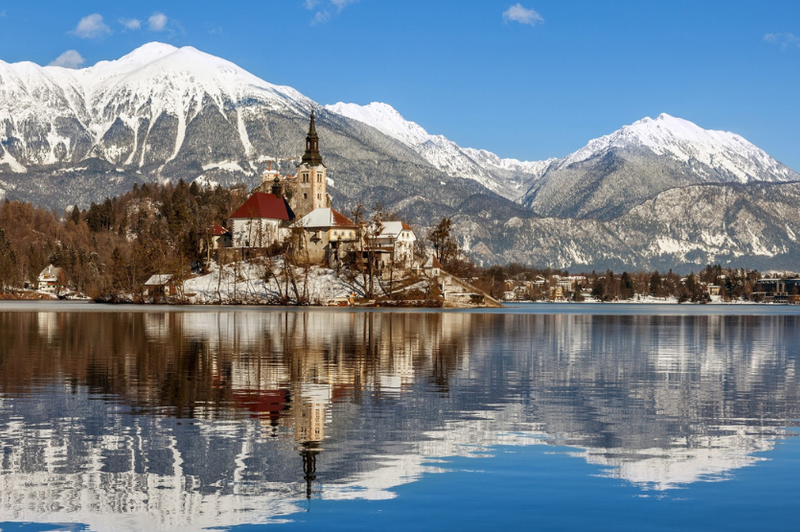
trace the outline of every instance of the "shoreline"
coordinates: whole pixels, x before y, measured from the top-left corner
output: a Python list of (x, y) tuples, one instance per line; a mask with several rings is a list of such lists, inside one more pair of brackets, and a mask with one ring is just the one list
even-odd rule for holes
[(349, 307), (312, 305), (290, 306), (248, 304), (163, 304), (141, 303), (99, 303), (83, 300), (0, 300), (0, 312), (91, 312), (172, 313), (239, 312), (372, 312), (466, 314), (574, 315), (659, 316), (723, 316), (772, 315), (800, 316), (800, 306), (782, 303), (764, 303), (746, 302), (702, 304), (690, 304), (662, 302), (510, 302), (499, 308), (474, 307), (469, 308), (382, 306), (355, 306)]

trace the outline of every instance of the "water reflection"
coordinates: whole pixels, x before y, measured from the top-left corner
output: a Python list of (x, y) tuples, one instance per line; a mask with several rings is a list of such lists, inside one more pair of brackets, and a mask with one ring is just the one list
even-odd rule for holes
[(725, 479), (733, 471), (762, 459), (800, 414), (797, 375), (800, 323), (796, 316), (615, 316), (441, 313), (236, 311), (232, 312), (0, 312), (0, 521), (84, 522), (99, 530), (165, 529), (267, 522), (295, 512), (306, 498), (391, 498), (393, 488), (438, 470), (435, 458), (482, 453), (496, 445), (567, 444), (575, 455), (605, 468), (606, 474), (651, 490), (664, 490), (700, 481)]

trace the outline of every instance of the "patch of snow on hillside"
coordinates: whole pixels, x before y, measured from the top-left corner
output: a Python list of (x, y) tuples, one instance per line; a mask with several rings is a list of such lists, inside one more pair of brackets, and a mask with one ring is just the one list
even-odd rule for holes
[(524, 224), (523, 220), (516, 216), (511, 218), (504, 224), (504, 228), (509, 229), (519, 229)]
[(219, 187), (221, 185), (218, 181), (210, 179), (203, 175), (201, 175), (193, 180), (199, 187), (209, 189), (214, 189)]
[(11, 154), (4, 150), (0, 156), (0, 166), (7, 164), (13, 172), (18, 173), (26, 173), (27, 169), (16, 160)]
[(248, 174), (253, 173), (250, 171), (245, 171), (237, 162), (229, 161), (222, 161), (220, 162), (207, 164), (203, 166), (203, 171), (208, 171), (214, 169), (231, 172), (240, 172)]

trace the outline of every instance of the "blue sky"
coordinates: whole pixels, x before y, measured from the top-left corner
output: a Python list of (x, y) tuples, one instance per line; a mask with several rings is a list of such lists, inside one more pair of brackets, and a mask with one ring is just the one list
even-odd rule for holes
[(100, 60), (117, 58), (154, 39), (180, 46), (189, 45), (230, 60), (271, 83), (290, 85), (320, 103), (384, 101), (434, 134), (442, 134), (463, 146), (488, 149), (504, 157), (532, 160), (564, 156), (591, 140), (641, 118), (666, 113), (693, 121), (702, 127), (736, 132), (800, 172), (800, 1), (629, 1), (525, 0), (521, 2), (486, 0), (369, 0), (151, 1), (123, 2), (91, 1), (25, 2), (0, 0), (0, 59), (9, 62), (29, 60), (44, 66), (59, 59), (64, 64), (88, 66)]

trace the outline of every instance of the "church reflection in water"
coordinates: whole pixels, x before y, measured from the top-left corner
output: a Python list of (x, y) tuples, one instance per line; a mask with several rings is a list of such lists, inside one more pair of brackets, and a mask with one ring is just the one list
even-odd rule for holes
[(305, 498), (391, 498), (393, 488), (438, 470), (434, 458), (480, 454), (497, 445), (562, 445), (610, 475), (649, 490), (665, 490), (699, 481), (723, 479), (732, 471), (759, 461), (800, 415), (800, 392), (797, 381), (800, 320), (793, 316), (627, 316), (478, 313), (237, 310), (177, 312), (0, 312), (0, 521), (83, 522), (102, 530), (111, 521), (117, 529), (167, 528), (269, 522), (296, 511)]

